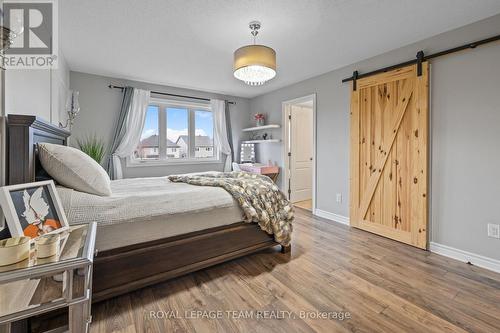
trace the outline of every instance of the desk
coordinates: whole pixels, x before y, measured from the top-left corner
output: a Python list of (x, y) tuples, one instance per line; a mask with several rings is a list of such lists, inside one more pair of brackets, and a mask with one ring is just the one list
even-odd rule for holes
[(255, 164), (239, 164), (240, 170), (252, 173), (265, 175), (269, 177), (275, 182), (276, 182), (280, 172), (280, 167), (276, 166), (259, 164), (257, 163), (253, 163)]

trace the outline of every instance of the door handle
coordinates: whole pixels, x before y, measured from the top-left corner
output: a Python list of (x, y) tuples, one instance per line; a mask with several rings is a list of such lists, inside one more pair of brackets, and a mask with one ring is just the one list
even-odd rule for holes
[(314, 159), (311, 157), (310, 160), (311, 161)]

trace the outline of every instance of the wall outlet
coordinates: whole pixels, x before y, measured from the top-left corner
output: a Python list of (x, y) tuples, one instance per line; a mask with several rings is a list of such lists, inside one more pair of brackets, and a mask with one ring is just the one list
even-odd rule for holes
[(337, 193), (336, 196), (336, 201), (337, 203), (341, 203), (342, 201), (342, 195), (341, 193)]
[(494, 238), (500, 239), (500, 225), (498, 224), (488, 224), (488, 236)]

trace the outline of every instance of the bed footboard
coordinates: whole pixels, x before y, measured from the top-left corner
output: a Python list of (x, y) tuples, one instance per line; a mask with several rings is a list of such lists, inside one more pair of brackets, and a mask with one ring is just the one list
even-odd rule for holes
[(93, 275), (93, 303), (164, 281), (182, 275), (277, 245), (272, 236), (264, 232), (255, 224), (242, 223), (214, 228), (201, 231), (101, 252), (95, 257)]

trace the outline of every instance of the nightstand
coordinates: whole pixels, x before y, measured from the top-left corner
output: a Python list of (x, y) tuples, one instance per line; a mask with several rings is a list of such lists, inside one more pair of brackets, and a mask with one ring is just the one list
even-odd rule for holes
[(0, 266), (0, 333), (10, 332), (12, 323), (19, 321), (57, 309), (67, 307), (69, 308), (69, 331), (74, 333), (87, 332), (91, 317), (92, 271), (96, 230), (96, 222), (85, 225), (72, 226), (68, 230), (61, 232), (61, 249), (59, 254), (52, 257), (37, 259), (33, 243), (29, 258), (19, 263), (7, 266)]

